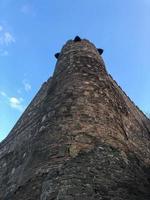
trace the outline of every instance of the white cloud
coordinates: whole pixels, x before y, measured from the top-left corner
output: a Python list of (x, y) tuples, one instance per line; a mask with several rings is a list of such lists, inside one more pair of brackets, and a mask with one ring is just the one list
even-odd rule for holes
[(27, 80), (23, 80), (23, 82), (22, 82), (24, 86), (25, 91), (28, 92), (30, 91), (32, 87), (31, 86)]
[(20, 103), (24, 100), (21, 98), (19, 99), (15, 97), (11, 97), (9, 100), (9, 105), (13, 108), (18, 110), (22, 112), (24, 109), (23, 105)]
[(9, 97), (4, 91), (0, 91), (0, 95), (4, 97), (4, 102), (12, 108), (17, 110), (21, 112), (23, 112), (25, 108), (24, 104), (23, 106), (24, 99), (22, 97), (16, 98), (18, 97)]
[(19, 105), (20, 103), (20, 101), (15, 97), (11, 97), (10, 99), (10, 103), (13, 105)]

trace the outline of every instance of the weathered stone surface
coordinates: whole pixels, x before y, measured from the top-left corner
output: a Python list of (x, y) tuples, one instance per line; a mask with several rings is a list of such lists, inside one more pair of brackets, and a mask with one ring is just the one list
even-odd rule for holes
[(73, 200), (78, 200), (82, 199), (91, 200), (150, 200), (150, 122), (146, 117), (134, 104), (107, 72), (102, 58), (99, 54), (95, 46), (85, 39), (78, 42), (71, 40), (65, 44), (61, 51), (56, 66), (53, 77), (45, 83), (10, 133), (6, 139), (0, 143), (0, 199), (5, 200)]

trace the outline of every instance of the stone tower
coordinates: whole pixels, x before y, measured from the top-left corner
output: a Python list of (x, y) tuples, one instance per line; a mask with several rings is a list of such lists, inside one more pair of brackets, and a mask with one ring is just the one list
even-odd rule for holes
[(55, 55), (58, 59), (53, 77), (43, 84), (41, 88), (35, 97), (5, 140), (0, 143), (0, 199), (3, 200), (106, 200), (150, 200), (150, 122), (146, 117), (134, 104), (107, 72), (105, 66), (104, 62), (101, 56), (102, 50), (97, 48), (87, 40), (77, 37), (65, 44), (60, 53)]

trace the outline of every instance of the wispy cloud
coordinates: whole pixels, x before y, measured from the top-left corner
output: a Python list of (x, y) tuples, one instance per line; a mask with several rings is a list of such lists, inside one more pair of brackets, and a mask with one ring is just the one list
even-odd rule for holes
[(31, 84), (26, 80), (22, 80), (24, 81), (22, 82), (24, 86), (25, 91), (28, 92), (30, 91), (32, 87), (31, 88)]
[(0, 24), (0, 56), (6, 56), (8, 55), (8, 51), (6, 49), (8, 46), (14, 43), (15, 43), (15, 38), (12, 33), (8, 30), (7, 29), (7, 28)]
[(2, 26), (0, 24), (0, 31), (1, 29), (0, 34), (0, 45), (9, 45), (13, 43), (15, 43), (15, 39), (11, 33), (9, 32), (4, 30)]
[(35, 16), (36, 14), (35, 10), (32, 4), (24, 4), (23, 6), (22, 4), (21, 11), (22, 13), (26, 15), (30, 15)]
[(0, 49), (0, 56), (8, 56), (8, 51), (6, 50)]
[(3, 29), (3, 28), (0, 24), (0, 33)]
[(15, 42), (15, 38), (13, 36), (10, 32), (5, 32), (3, 35), (2, 42), (7, 45), (8, 45)]
[(0, 95), (4, 97), (7, 97), (6, 93), (2, 91), (0, 91)]
[(15, 97), (11, 97), (9, 100), (9, 103), (11, 107), (18, 110), (22, 112), (24, 109), (23, 105), (22, 104), (22, 99), (23, 98), (19, 99)]
[(21, 12), (25, 14), (28, 14), (30, 12), (31, 8), (31, 6), (29, 4), (27, 5), (28, 4), (24, 5), (21, 7)]

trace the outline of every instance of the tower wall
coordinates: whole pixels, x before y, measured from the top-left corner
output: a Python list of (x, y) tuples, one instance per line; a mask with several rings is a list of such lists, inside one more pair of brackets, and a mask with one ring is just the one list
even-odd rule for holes
[(59, 200), (64, 199), (115, 199), (148, 200), (150, 196), (149, 189), (150, 184), (149, 179), (150, 151), (149, 138), (150, 140), (149, 127), (149, 121), (134, 105), (113, 80), (107, 72), (102, 58), (99, 54), (95, 46), (86, 40), (75, 42), (71, 40), (66, 43), (60, 52), (53, 77), (42, 88), (9, 135), (1, 144), (0, 149), (1, 154), (0, 161), (0, 199), (15, 200), (38, 199), (42, 200), (51, 199), (55, 199)]

